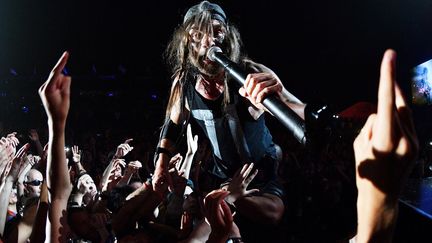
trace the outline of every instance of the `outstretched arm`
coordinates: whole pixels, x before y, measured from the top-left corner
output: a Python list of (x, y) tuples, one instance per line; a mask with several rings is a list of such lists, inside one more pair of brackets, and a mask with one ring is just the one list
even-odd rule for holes
[(391, 242), (394, 228), (398, 213), (398, 198), (411, 170), (418, 152), (418, 142), (410, 111), (395, 80), (395, 71), (396, 53), (389, 49), (384, 55), (382, 62), (378, 95), (378, 108), (377, 113), (370, 116), (354, 142), (354, 148), (356, 164), (356, 181), (358, 190), (357, 209), (358, 219), (357, 242)]
[(66, 213), (67, 201), (72, 188), (68, 171), (64, 149), (65, 141), (65, 133), (66, 119), (68, 114), (70, 103), (70, 89), (71, 77), (61, 73), (67, 62), (69, 54), (65, 51), (51, 72), (46, 82), (39, 88), (39, 94), (43, 103), (48, 118), (49, 138), (47, 164), (47, 184), (51, 206), (49, 213), (49, 220), (51, 224), (49, 238), (48, 240), (52, 242), (65, 242), (69, 229), (66, 218)]

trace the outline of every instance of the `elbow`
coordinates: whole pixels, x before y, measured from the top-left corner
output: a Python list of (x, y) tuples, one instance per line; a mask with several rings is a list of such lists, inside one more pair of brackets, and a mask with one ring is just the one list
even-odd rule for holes
[(284, 207), (283, 203), (279, 204), (274, 204), (270, 210), (267, 210), (267, 212), (264, 216), (264, 217), (263, 221), (270, 225), (276, 226), (277, 225), (281, 222), (283, 217), (284, 211)]

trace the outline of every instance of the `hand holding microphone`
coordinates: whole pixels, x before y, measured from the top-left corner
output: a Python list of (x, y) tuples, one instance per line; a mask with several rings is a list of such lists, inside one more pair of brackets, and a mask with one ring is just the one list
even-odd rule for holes
[[(267, 110), (269, 110), (294, 136), (300, 143), (304, 145), (306, 144), (305, 127), (304, 121), (290, 108), (274, 94), (270, 94), (265, 97), (261, 102)], [(207, 54), (208, 59), (217, 63), (223, 67), (237, 82), (240, 86), (244, 86), (247, 77), (247, 73), (223, 54), (221, 49), (217, 46), (213, 46), (208, 49)], [(258, 101), (262, 99), (261, 95), (257, 96)]]

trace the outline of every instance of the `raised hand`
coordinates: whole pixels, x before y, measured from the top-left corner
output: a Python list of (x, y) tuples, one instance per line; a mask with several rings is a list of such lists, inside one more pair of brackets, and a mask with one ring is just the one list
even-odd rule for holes
[(126, 141), (118, 146), (115, 154), (115, 158), (121, 158), (123, 157), (130, 152), (133, 148), (133, 147), (128, 144), (132, 141), (134, 140), (132, 139), (127, 139)]
[(232, 178), (232, 179), (229, 184), (225, 187), (223, 188), (230, 192), (228, 196), (227, 196), (225, 200), (229, 203), (233, 203), (240, 198), (244, 197), (248, 195), (259, 191), (260, 190), (256, 189), (247, 190), (247, 188), (253, 179), (254, 179), (258, 172), (258, 170), (255, 170), (251, 175), (252, 169), (253, 171), (254, 164), (253, 163), (249, 164), (244, 164), (243, 167), (238, 170)]
[(27, 154), (28, 149), (30, 148), (30, 144), (27, 143), (18, 150), (13, 160), (10, 164), (6, 170), (8, 177), (13, 178), (14, 180), (18, 179), (18, 176), (21, 169), (22, 168), (25, 161), (25, 158)]
[(81, 161), (81, 157), (82, 151), (78, 149), (80, 148), (78, 146), (74, 145), (72, 148), (72, 159), (74, 163), (78, 163)]
[(8, 133), (7, 137), (2, 137), (0, 140), (0, 174), (6, 175), (7, 174), (3, 173), (5, 168), (10, 164), (16, 152), (16, 147), (19, 143), (19, 141), (15, 136), (16, 132), (10, 134), (9, 134)]
[(204, 201), (204, 209), (206, 220), (210, 224), (211, 228), (211, 232), (209, 238), (207, 242), (225, 242), (228, 238), (233, 225), (233, 217), (230, 209), (224, 199), (229, 193), (229, 192), (221, 189), (210, 192), (205, 198)]
[(70, 91), (71, 77), (63, 74), (62, 72), (67, 62), (69, 56), (68, 52), (64, 52), (62, 56), (51, 72), (49, 76), (47, 81), (40, 87), (39, 92), (40, 96), (49, 119), (65, 123), (69, 109), (70, 103)]
[(137, 161), (132, 161), (128, 163), (126, 171), (131, 174), (136, 173), (141, 167), (142, 169), (142, 164), (141, 162), (136, 160)]
[(198, 147), (198, 135), (192, 136), (192, 133), (191, 126), (189, 123), (187, 126), (187, 137), (188, 153), (193, 154), (197, 151)]
[(418, 152), (418, 142), (410, 110), (405, 101), (401, 91), (395, 80), (395, 71), (396, 53), (391, 50), (386, 50), (381, 65), (378, 98), (378, 108), (377, 113), (370, 116), (354, 142), (354, 148), (356, 164), (356, 180), (358, 191), (357, 207), (358, 215), (358, 242), (373, 240), (381, 242), (391, 240), (391, 234), (397, 215), (397, 200), (411, 170)]

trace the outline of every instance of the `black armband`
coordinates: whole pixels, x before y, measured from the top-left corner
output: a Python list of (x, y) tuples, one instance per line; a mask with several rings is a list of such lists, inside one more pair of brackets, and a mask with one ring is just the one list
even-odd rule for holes
[(167, 149), (161, 147), (157, 147), (155, 153), (156, 157), (157, 156), (161, 153), (163, 153), (170, 157), (170, 158), (172, 157), (172, 153)]
[(178, 141), (177, 140), (181, 135), (183, 130), (182, 125), (175, 124), (170, 118), (163, 126), (161, 133), (160, 139), (169, 139), (174, 142)]

